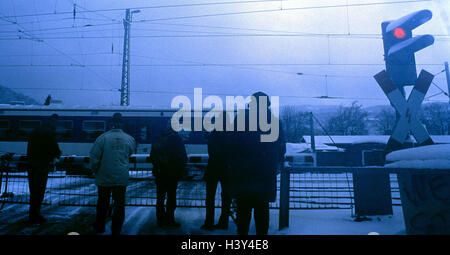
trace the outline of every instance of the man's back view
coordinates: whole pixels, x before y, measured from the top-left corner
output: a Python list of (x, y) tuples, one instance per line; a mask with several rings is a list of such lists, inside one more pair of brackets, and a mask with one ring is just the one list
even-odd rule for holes
[[(178, 227), (181, 225), (175, 221), (174, 214), (176, 207), (176, 193), (178, 182), (184, 174), (185, 166), (187, 161), (187, 157), (185, 147), (181, 138), (177, 132), (173, 131), (171, 127), (167, 127), (155, 140), (151, 147), (150, 160), (153, 165), (153, 174), (156, 178), (157, 198), (156, 213), (158, 226), (162, 227), (167, 226), (174, 227)], [(167, 198), (166, 207), (164, 204), (167, 193)]]
[(105, 220), (112, 192), (114, 203), (114, 212), (112, 226), (112, 234), (120, 234), (125, 215), (125, 208), (124, 210), (126, 186), (128, 185), (129, 173), (129, 157), (134, 151), (136, 144), (134, 139), (126, 133), (122, 131), (123, 122), (120, 113), (114, 113), (112, 120), (112, 129), (97, 138), (90, 152), (91, 167), (95, 175), (95, 182), (98, 188), (97, 216), (95, 225), (94, 225), (96, 232), (100, 233), (105, 231)]
[(48, 178), (48, 173), (52, 167), (53, 160), (60, 157), (61, 153), (57, 141), (56, 141), (54, 132), (57, 126), (58, 120), (58, 115), (54, 114), (45, 122), (39, 127), (32, 131), (28, 140), (27, 150), (28, 170), (28, 180), (30, 192), (30, 204), (29, 217), (30, 223), (42, 223), (46, 221), (44, 217), (40, 213), (41, 204), (44, 198), (45, 191)]
[[(269, 202), (274, 202), (276, 198), (277, 188), (277, 183), (276, 178), (277, 172), (277, 168), (285, 152), (285, 143), (281, 127), (280, 134), (276, 140), (272, 142), (261, 142), (261, 136), (270, 131), (262, 131), (259, 126), (255, 131), (250, 130), (250, 112), (256, 110), (249, 104), (250, 109), (238, 114), (245, 114), (245, 131), (233, 131), (230, 140), (230, 154), (229, 185), (230, 194), (236, 201), (238, 233), (242, 235), (248, 234), (250, 224), (252, 216), (252, 209), (254, 209), (254, 216), (256, 231), (257, 235), (262, 235), (267, 234), (269, 225)], [(266, 94), (261, 92), (253, 94), (255, 102), (253, 105), (256, 109), (259, 123), (259, 118), (265, 114), (269, 122), (279, 122), (279, 119), (274, 116), (269, 109), (270, 103)], [(267, 105), (263, 108), (260, 104), (260, 100), (267, 100)], [(235, 122), (235, 126), (238, 121), (236, 116)]]

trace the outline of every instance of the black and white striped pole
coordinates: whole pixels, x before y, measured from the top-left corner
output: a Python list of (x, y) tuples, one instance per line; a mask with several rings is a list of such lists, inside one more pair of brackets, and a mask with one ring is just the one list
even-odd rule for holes
[(411, 132), (419, 145), (430, 145), (434, 143), (425, 128), (420, 122), (417, 117), (417, 114), (434, 77), (432, 74), (424, 70), (422, 70), (414, 87), (407, 100), (405, 98), (400, 90), (392, 81), (386, 71), (383, 70), (374, 77), (388, 98), (391, 104), (395, 109), (399, 117), (395, 126), (392, 134), (388, 142), (386, 150), (391, 151), (401, 149), (410, 132)]

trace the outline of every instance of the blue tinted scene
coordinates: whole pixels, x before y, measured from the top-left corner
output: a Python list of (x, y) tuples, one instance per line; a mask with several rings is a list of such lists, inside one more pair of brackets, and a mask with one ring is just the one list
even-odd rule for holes
[[(82, 235), (86, 236), (121, 235), (181, 235), (184, 239), (172, 245), (179, 251), (223, 252), (227, 250), (264, 252), (272, 249), (271, 235), (450, 235), (450, 223), (450, 1), (439, 0), (154, 0), (113, 1), (109, 0), (3, 0), (0, 7), (0, 235)], [(206, 237), (218, 235), (263, 236), (252, 243), (197, 242), (184, 238), (191, 235)]]

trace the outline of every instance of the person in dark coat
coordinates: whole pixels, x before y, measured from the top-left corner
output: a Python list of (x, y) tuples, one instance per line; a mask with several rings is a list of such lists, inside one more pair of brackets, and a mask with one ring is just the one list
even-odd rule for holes
[[(249, 122), (250, 112), (248, 108), (245, 112), (245, 131), (234, 131), (231, 139), (230, 178), (230, 194), (236, 201), (236, 218), (238, 230), (238, 234), (247, 236), (248, 232), (253, 210), (256, 230), (256, 234), (261, 235), (267, 234), (269, 226), (269, 202), (273, 202), (276, 200), (277, 186), (276, 176), (278, 167), (284, 157), (285, 151), (285, 143), (281, 123), (279, 126), (279, 135), (275, 142), (262, 142), (260, 136), (269, 132), (263, 132), (257, 124), (257, 131), (249, 131)], [(262, 97), (267, 99), (267, 114), (268, 124), (279, 120), (274, 117), (269, 108), (270, 103), (266, 94), (259, 92), (252, 95), (257, 99), (256, 106), (258, 110), (257, 114), (258, 124), (261, 111), (258, 98)], [(236, 126), (237, 119), (234, 120)]]
[[(171, 227), (179, 227), (180, 225), (174, 218), (174, 214), (176, 207), (176, 192), (179, 180), (182, 178), (187, 160), (186, 150), (180, 135), (170, 127), (167, 127), (155, 140), (152, 144), (150, 155), (150, 161), (153, 165), (153, 175), (155, 176), (157, 193), (156, 218), (158, 226), (162, 227), (166, 226)], [(166, 193), (167, 195), (167, 202), (165, 207), (165, 205)]]
[[(215, 228), (222, 229), (228, 229), (231, 201), (228, 189), (228, 184), (226, 176), (228, 167), (227, 159), (229, 151), (227, 149), (227, 134), (225, 130), (225, 124), (222, 131), (213, 130), (208, 137), (208, 164), (205, 172), (204, 179), (206, 182), (206, 198), (205, 202), (206, 206), (206, 216), (204, 224), (200, 228), (206, 230), (211, 230)], [(215, 204), (215, 198), (217, 186), (220, 181), (222, 191), (221, 194), (222, 204), (221, 215), (219, 219), (218, 224), (214, 226)], [(226, 120), (226, 113), (222, 113), (220, 116), (224, 124)]]
[(55, 159), (60, 157), (61, 153), (55, 137), (55, 132), (58, 122), (58, 115), (54, 114), (40, 126), (32, 131), (28, 139), (27, 151), (28, 171), (28, 178), (30, 197), (29, 219), (30, 223), (43, 223), (47, 221), (40, 213), (41, 205), (44, 198), (45, 191), (48, 178), (48, 173), (54, 168), (53, 163)]

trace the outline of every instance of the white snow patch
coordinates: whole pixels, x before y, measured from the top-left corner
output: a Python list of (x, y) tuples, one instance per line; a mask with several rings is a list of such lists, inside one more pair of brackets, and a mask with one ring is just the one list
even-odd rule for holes
[(300, 153), (306, 153), (311, 151), (310, 149), (310, 145), (309, 145), (305, 143), (286, 143), (286, 151), (285, 155), (287, 156), (291, 156)]
[(433, 159), (429, 160), (402, 160), (398, 161), (388, 164), (385, 165), (385, 167), (390, 168), (401, 168), (422, 169), (450, 169), (450, 160), (442, 159)]
[[(355, 136), (341, 136), (335, 135), (337, 136), (331, 136), (332, 141), (329, 136), (315, 136), (315, 140), (316, 144), (332, 144), (334, 140), (334, 142), (339, 144), (340, 143), (348, 144), (368, 142), (376, 142), (383, 143), (387, 144), (390, 136), (382, 135), (377, 135)], [(450, 135), (430, 135), (433, 141), (438, 144), (450, 144)], [(310, 144), (311, 140), (311, 136), (303, 136), (307, 144)], [(411, 136), (410, 138), (412, 142), (415, 142), (415, 138)]]
[(422, 160), (441, 159), (450, 160), (450, 144), (440, 144), (438, 145), (431, 145), (418, 147), (395, 151), (390, 153), (386, 157), (386, 161), (391, 162), (403, 160)]
[(432, 145), (413, 148), (396, 151), (390, 153), (386, 156), (386, 160), (390, 164), (386, 164), (385, 167), (396, 168), (402, 168), (425, 169), (450, 169), (450, 144), (440, 144), (438, 145)]

